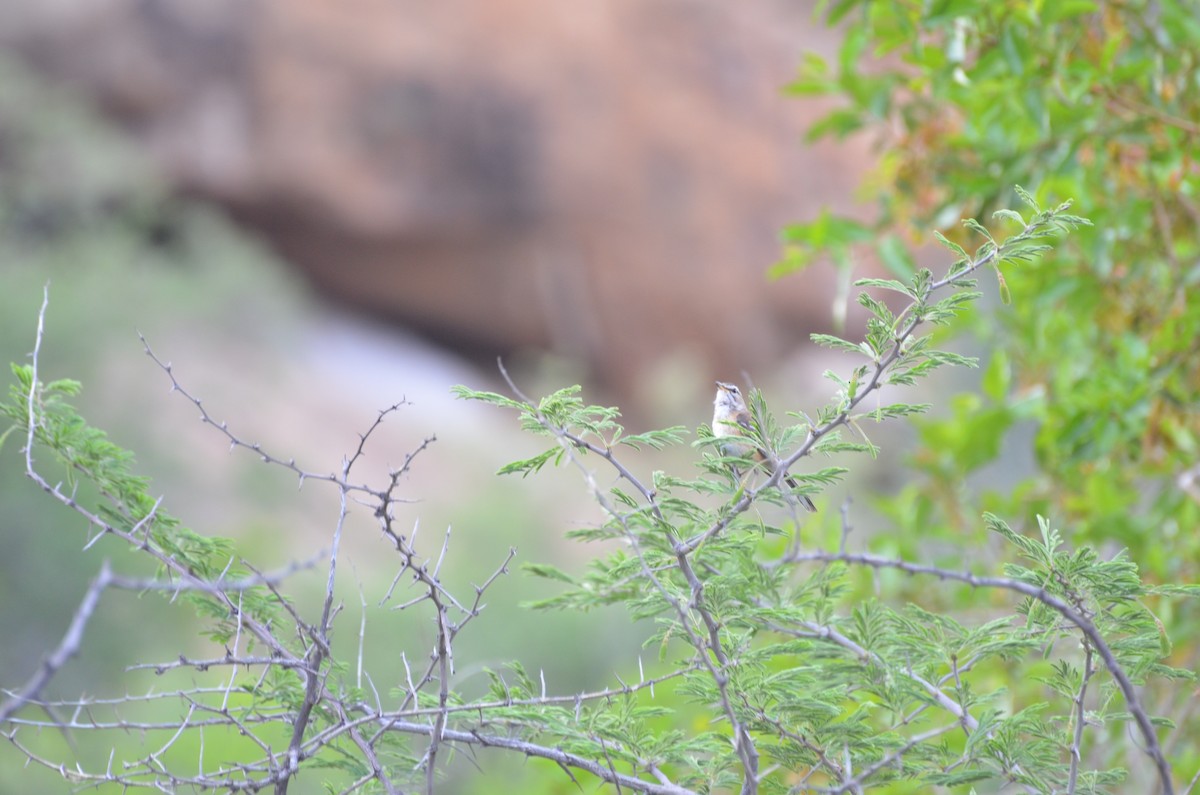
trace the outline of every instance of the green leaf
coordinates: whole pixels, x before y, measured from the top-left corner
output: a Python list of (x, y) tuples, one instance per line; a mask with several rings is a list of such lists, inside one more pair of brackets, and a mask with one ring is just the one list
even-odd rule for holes
[(1177, 596), (1200, 597), (1200, 584), (1165, 584), (1152, 586), (1148, 590), (1152, 593), (1168, 596)]
[(1039, 205), (1030, 193), (1029, 193), (1019, 185), (1014, 185), (1014, 191), (1023, 202), (1036, 214), (1041, 212)]
[(860, 111), (850, 108), (841, 108), (830, 112), (809, 127), (804, 137), (805, 143), (814, 143), (829, 135), (839, 139), (843, 139), (852, 133), (862, 128), (866, 123)]
[(931, 408), (931, 404), (924, 403), (918, 404), (910, 404), (897, 403), (875, 408), (859, 416), (879, 421), (892, 418), (926, 413)]
[(914, 297), (910, 286), (896, 280), (871, 278), (857, 279), (853, 284), (857, 287), (874, 287), (891, 290), (912, 297)]
[(969, 259), (969, 255), (964, 248), (945, 237), (941, 232), (934, 230), (933, 234), (939, 243), (959, 257), (964, 260)]
[(786, 90), (791, 94), (803, 96), (822, 95), (833, 92), (838, 87), (830, 72), (828, 64), (819, 54), (811, 51), (802, 53), (798, 77), (786, 86)]
[(784, 242), (802, 244), (818, 249), (867, 241), (871, 236), (870, 230), (863, 224), (847, 217), (833, 215), (827, 208), (822, 210), (812, 222), (792, 224), (784, 229)]
[(1025, 226), (1025, 219), (1016, 211), (1005, 209), (1000, 209), (993, 212), (993, 217), (1011, 220), (1023, 227)]
[(529, 563), (524, 563), (522, 568), (534, 576), (557, 581), (573, 585), (577, 583), (576, 579), (560, 569), (549, 564)]
[(640, 445), (647, 445), (655, 449), (662, 449), (668, 446), (681, 443), (683, 438), (682, 434), (686, 432), (686, 428), (682, 426), (675, 426), (665, 429), (647, 431), (641, 434), (624, 436), (619, 439), (620, 444), (640, 449)]
[(827, 348), (859, 354), (864, 354), (871, 356), (870, 350), (865, 348), (861, 343), (854, 343), (832, 335), (816, 333), (812, 333), (809, 338), (814, 342)]
[(939, 364), (947, 364), (953, 366), (960, 366), (970, 368), (974, 368), (978, 367), (978, 359), (974, 357), (969, 357), (950, 352), (944, 351), (930, 350), (926, 352), (926, 356)]
[(74, 396), (79, 394), (82, 389), (82, 385), (79, 381), (71, 379), (60, 379), (48, 383), (44, 386), (44, 390), (48, 392), (53, 392), (68, 396)]
[(538, 472), (549, 460), (554, 460), (556, 464), (559, 463), (565, 451), (562, 447), (554, 447), (528, 459), (518, 460), (505, 465), (498, 470), (497, 475), (520, 473), (524, 476)]
[(991, 352), (991, 357), (987, 366), (983, 372), (981, 386), (984, 394), (994, 402), (1001, 403), (1007, 398), (1012, 378), (1011, 365), (1007, 352), (1004, 348), (997, 348)]
[(451, 387), (451, 392), (459, 399), (480, 401), (507, 408), (524, 409), (528, 408), (527, 404), (493, 392), (472, 390), (462, 385), (455, 385)]
[(967, 228), (985, 237), (988, 242), (995, 242), (989, 230), (973, 218), (962, 219), (962, 225)]
[(858, 294), (857, 302), (869, 311), (884, 324), (889, 327), (893, 326), (895, 322), (895, 317), (891, 310), (884, 304), (871, 296), (867, 293), (863, 292)]

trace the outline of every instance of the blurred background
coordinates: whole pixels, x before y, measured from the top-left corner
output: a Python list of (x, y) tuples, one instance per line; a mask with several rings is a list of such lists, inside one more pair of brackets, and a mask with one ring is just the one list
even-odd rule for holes
[[(856, 215), (852, 191), (871, 159), (866, 141), (802, 145), (805, 125), (829, 106), (782, 96), (805, 50), (833, 56), (839, 44), (806, 2), (723, 3), (703, 0), (624, 0), (595, 4), (518, 0), (308, 2), (303, 0), (4, 0), (0, 19), (0, 360), (22, 362), (31, 350), (44, 285), (50, 283), (41, 377), (82, 380), (81, 411), (136, 457), (167, 510), (201, 533), (234, 537), (245, 556), (267, 571), (313, 556), (329, 545), (337, 495), (233, 453), (144, 354), (138, 331), (214, 416), (243, 438), (314, 471), (333, 472), (383, 407), (408, 400), (373, 439), (358, 476), (377, 483), (426, 437), (438, 437), (405, 479), (402, 523), (421, 526), (417, 546), (435, 555), (449, 527), (450, 587), (481, 583), (515, 545), (518, 559), (579, 568), (592, 551), (564, 541), (561, 533), (597, 517), (577, 472), (567, 469), (529, 483), (492, 477), (500, 465), (540, 449), (504, 412), (452, 400), (452, 384), (499, 390), (498, 356), (529, 395), (580, 382), (588, 402), (620, 405), (633, 429), (709, 421), (713, 378), (754, 381), (778, 410), (813, 409), (825, 399), (818, 375), (828, 364), (807, 340), (810, 331), (836, 331), (847, 313), (845, 284), (828, 264), (776, 282), (766, 272), (782, 256), (779, 229), (828, 209)], [(116, 545), (82, 551), (87, 529), (23, 479), (18, 440), (9, 438), (0, 457), (0, 627), (3, 686), (22, 683), (59, 639), (100, 560), (136, 566)], [(456, 660), (463, 683), (513, 658), (545, 672), (551, 691), (571, 692), (635, 675), (641, 636), (621, 614), (588, 621), (523, 612), (517, 605), (550, 591), (515, 570), (490, 591), (489, 612), (461, 641)], [(108, 594), (78, 658), (62, 671), (49, 695), (107, 694), (187, 686), (191, 679), (122, 674), (129, 664), (206, 653), (190, 610), (149, 595)], [(352, 517), (344, 584), (346, 656), (353, 656), (361, 603), (376, 605), (397, 569), (367, 510)], [(424, 649), (430, 626), (385, 610), (370, 613), (367, 661), (394, 673), (399, 649)], [(0, 792), (71, 791), (61, 779), (8, 753), (0, 759)], [(321, 567), (294, 579), (299, 593), (320, 593)], [(47, 738), (89, 760), (88, 738)], [(684, 448), (670, 465), (690, 468), (697, 452)], [(322, 791), (313, 775), (300, 777), (297, 792)], [(635, 462), (640, 472), (665, 465), (650, 454)]]
[[(7, 5), (2, 34), (10, 58), (86, 103), (162, 191), (139, 215), (147, 243), (159, 250), (192, 246), (182, 208), (202, 204), (269, 249), (308, 298), (425, 338), (475, 362), (555, 355), (609, 393), (647, 406), (721, 375), (763, 369), (795, 356), (808, 331), (829, 325), (829, 275), (768, 285), (763, 271), (779, 257), (778, 231), (787, 221), (814, 216), (822, 208), (850, 209), (849, 189), (866, 165), (862, 146), (798, 146), (806, 121), (822, 108), (781, 98), (803, 50), (831, 55), (837, 46), (804, 3), (767, 2), (743, 10), (694, 0), (614, 3), (590, 10), (539, 2), (416, 4), (359, 1), (333, 10), (320, 2), (68, 2)], [(97, 210), (117, 217), (133, 209), (132, 174), (121, 168), (125, 186), (92, 184)], [(26, 207), (25, 229), (47, 235), (65, 220), (64, 206)], [(79, 200), (80, 178), (60, 165), (52, 179)]]

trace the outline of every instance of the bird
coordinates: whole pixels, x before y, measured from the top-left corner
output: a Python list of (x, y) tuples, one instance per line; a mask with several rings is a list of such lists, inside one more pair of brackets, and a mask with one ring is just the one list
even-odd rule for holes
[[(726, 382), (716, 381), (717, 390), (714, 402), (714, 412), (712, 425), (713, 435), (719, 439), (728, 439), (747, 438), (751, 431), (751, 416), (738, 385)], [(731, 457), (742, 457), (752, 455), (757, 462), (769, 461), (773, 468), (778, 466), (778, 462), (751, 442), (725, 441), (721, 446), (722, 454)], [(817, 507), (807, 495), (797, 494), (798, 498), (805, 508), (811, 512), (817, 512)], [(799, 484), (792, 477), (785, 475), (784, 479), (788, 487), (796, 489)], [(734, 476), (739, 476), (735, 465)]]

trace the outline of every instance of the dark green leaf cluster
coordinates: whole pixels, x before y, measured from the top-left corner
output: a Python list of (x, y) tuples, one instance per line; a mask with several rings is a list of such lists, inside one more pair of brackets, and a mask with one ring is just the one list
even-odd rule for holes
[[(879, 168), (865, 179), (878, 199), (875, 223), (823, 242), (831, 251), (797, 242), (805, 262), (822, 255), (848, 264), (869, 247), (898, 279), (913, 272), (897, 241), (912, 241), (933, 226), (950, 245), (964, 244), (958, 218), (991, 214), (1006, 225), (1026, 224), (1031, 214), (999, 209), (1019, 198), (1037, 215), (1034, 196), (1008, 185), (1036, 186), (1035, 196), (1071, 195), (1087, 206), (1092, 224), (1041, 257), (996, 274), (1007, 306), (973, 318), (978, 348), (987, 352), (981, 391), (951, 396), (946, 417), (918, 421), (919, 445), (910, 457), (920, 477), (880, 507), (897, 523), (897, 548), (908, 554), (962, 536), (962, 518), (988, 510), (1012, 516), (1051, 515), (1066, 523), (1080, 549), (1125, 547), (1150, 582), (1196, 582), (1200, 574), (1200, 507), (1196, 460), (1200, 445), (1200, 357), (1200, 302), (1191, 299), (1200, 280), (1200, 172), (1194, 165), (1200, 138), (1200, 93), (1195, 90), (1200, 36), (1196, 5), (1189, 0), (996, 4), (979, 0), (926, 4), (840, 0), (822, 8), (846, 35), (837, 59), (808, 56), (794, 88), (798, 94), (834, 97), (835, 111), (811, 132), (816, 136), (874, 130), (883, 142)], [(1177, 638), (1176, 659), (1195, 659), (1200, 626), (1195, 610), (1165, 610), (1159, 633)], [(1192, 709), (1178, 705), (1171, 715), (1186, 722), (1172, 739), (1179, 759), (1200, 759), (1199, 723)], [(1138, 603), (1155, 610), (1163, 594), (1189, 591), (1185, 585), (1147, 593)], [(1153, 699), (1170, 703), (1170, 687), (1159, 685)], [(1021, 255), (1035, 254), (1043, 241), (1033, 240)], [(1091, 785), (1081, 774), (1077, 790)], [(1132, 613), (1132, 604), (1110, 609)], [(825, 227), (842, 228), (835, 217)]]
[[(1200, 361), (1194, 346), (1200, 335), (1200, 302), (1190, 300), (1200, 282), (1200, 171), (1194, 167), (1200, 140), (1200, 93), (1194, 89), (1200, 58), (1200, 26), (1193, 0), (1134, 0), (1130, 2), (990, 3), (985, 0), (916, 4), (891, 0), (841, 0), (822, 4), (822, 12), (844, 38), (836, 58), (807, 54), (792, 89), (801, 97), (826, 96), (828, 116), (810, 131), (815, 138), (861, 131), (879, 136), (879, 166), (863, 179), (878, 203), (871, 224), (828, 215), (790, 230), (796, 265), (824, 257), (850, 265), (869, 249), (902, 283), (916, 270), (905, 250), (933, 227), (958, 246), (971, 230), (955, 228), (963, 216), (993, 216), (1006, 225), (1027, 223), (1030, 213), (1002, 209), (1016, 202), (1068, 194), (1087, 206), (1093, 225), (1061, 244), (1053, 254), (997, 275), (1009, 306), (973, 318), (974, 330), (1004, 376), (982, 406), (1005, 426), (979, 422), (964, 431), (957, 416), (936, 430), (915, 457), (930, 481), (903, 499), (918, 502), (923, 527), (949, 532), (954, 517), (987, 508), (1070, 517), (1075, 530), (1094, 542), (1112, 539), (1134, 551), (1158, 580), (1196, 580), (1200, 535), (1160, 529), (1195, 527), (1200, 511), (1195, 489), (1177, 487), (1181, 471), (1189, 485), (1200, 442)], [(1035, 470), (1017, 489), (989, 491), (977, 507), (953, 492), (966, 473), (984, 464), (977, 448), (995, 449), (1032, 425)], [(959, 437), (955, 451), (937, 446), (945, 436)], [(1191, 636), (1200, 637), (1195, 619), (1181, 616)]]

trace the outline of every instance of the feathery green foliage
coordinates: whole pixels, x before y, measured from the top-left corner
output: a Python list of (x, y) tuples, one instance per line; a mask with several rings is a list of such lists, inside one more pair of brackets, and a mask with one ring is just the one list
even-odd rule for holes
[[(176, 738), (204, 732), (192, 714), (251, 740), (243, 754), (171, 769), (155, 751), (97, 771), (61, 767), (73, 781), (171, 789), (282, 789), (304, 766), (321, 770), (331, 791), (435, 790), (448, 749), (496, 748), (547, 762), (552, 775), (625, 792), (981, 792), (1074, 793), (1173, 792), (1200, 764), (1190, 703), (1197, 651), (1196, 562), (1200, 560), (1198, 442), (1200, 303), (1189, 299), (1200, 277), (1197, 59), (1200, 25), (1190, 2), (933, 3), (830, 0), (819, 11), (846, 34), (835, 63), (808, 55), (793, 90), (842, 99), (809, 136), (891, 130), (871, 183), (880, 213), (870, 224), (826, 213), (788, 229), (782, 274), (826, 257), (847, 271), (869, 249), (892, 275), (856, 281), (868, 318), (862, 340), (814, 334), (813, 342), (859, 358), (848, 371), (826, 373), (834, 391), (825, 407), (774, 413), (761, 393), (750, 393), (751, 440), (782, 465), (734, 476), (709, 427), (696, 429), (699, 472), (641, 472), (649, 450), (689, 444), (682, 427), (626, 436), (616, 408), (588, 405), (574, 386), (535, 401), (459, 387), (457, 395), (517, 411), (521, 425), (549, 447), (500, 471), (535, 476), (549, 464), (580, 467), (602, 519), (567, 535), (598, 550), (581, 573), (534, 561), (525, 568), (560, 590), (532, 606), (545, 611), (623, 606), (653, 659), (637, 681), (583, 694), (557, 694), (515, 661), (488, 673), (488, 692), (471, 699), (454, 689), (450, 648), (462, 627), (482, 614), (480, 598), (458, 600), (391, 521), (394, 484), (372, 489), (335, 474), (325, 480), (369, 506), (421, 595), (408, 605), (431, 611), (434, 641), (364, 687), (347, 680), (348, 662), (331, 655), (332, 588), (320, 616), (300, 615), (275, 580), (224, 589), (248, 574), (225, 541), (197, 536), (163, 511), (129, 457), (74, 412), (75, 382), (35, 383), (34, 368), (20, 366), (4, 412), (9, 440), (33, 432), (34, 456), (52, 452), (67, 486), (44, 487), (102, 533), (159, 562), (163, 577), (212, 587), (183, 590), (223, 649), (210, 661), (180, 661), (198, 677), (214, 664), (237, 671), (229, 686), (183, 693), (188, 717), (165, 729)], [(812, 528), (783, 475), (816, 497), (847, 468), (813, 466), (816, 453), (879, 453), (867, 430), (882, 421), (912, 422), (920, 438), (912, 463), (923, 479), (876, 503), (886, 520), (872, 540), (888, 554), (852, 550), (848, 526)], [(981, 340), (980, 389), (923, 403), (892, 397), (944, 367), (976, 367), (976, 358), (937, 347), (966, 321)], [(17, 752), (48, 766), (21, 745), (32, 732), (60, 727), (58, 719), (35, 722), (36, 687), (0, 701), (0, 729)], [(990, 471), (1021, 431), (1032, 435), (1033, 473), (1014, 483), (992, 484)], [(95, 719), (97, 705), (82, 699), (69, 729), (151, 734), (162, 727), (124, 714), (107, 725)], [(939, 277), (908, 250), (930, 230), (953, 261)], [(983, 268), (995, 276), (999, 323), (978, 309)], [(1095, 226), (1047, 198), (1080, 198)], [(252, 658), (237, 639), (249, 627), (266, 654)], [(612, 470), (616, 485), (599, 486), (594, 469)], [(889, 403), (866, 400), (887, 386)]]

